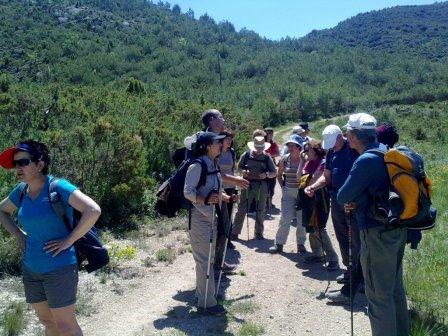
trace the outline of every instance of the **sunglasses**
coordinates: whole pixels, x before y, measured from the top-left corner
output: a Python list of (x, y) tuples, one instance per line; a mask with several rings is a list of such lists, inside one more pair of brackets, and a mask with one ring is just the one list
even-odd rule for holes
[(24, 159), (13, 160), (13, 166), (15, 167), (19, 166), (20, 167), (25, 167), (29, 165), (29, 164), (34, 161), (28, 158), (22, 158)]

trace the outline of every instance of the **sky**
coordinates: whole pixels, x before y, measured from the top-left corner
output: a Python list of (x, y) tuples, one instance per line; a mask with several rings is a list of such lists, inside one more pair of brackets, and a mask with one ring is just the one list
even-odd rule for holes
[(195, 19), (206, 13), (217, 22), (225, 20), (230, 21), (238, 31), (244, 27), (270, 39), (278, 40), (283, 37), (301, 37), (315, 29), (317, 30), (334, 27), (340, 22), (357, 14), (399, 5), (415, 5), (432, 4), (436, 0), (170, 0), (171, 5), (178, 4), (184, 13), (190, 8), (195, 12)]

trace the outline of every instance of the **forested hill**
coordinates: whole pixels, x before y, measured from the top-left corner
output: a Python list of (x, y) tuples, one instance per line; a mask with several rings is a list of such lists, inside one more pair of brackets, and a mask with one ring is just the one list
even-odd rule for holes
[(355, 47), (364, 46), (376, 50), (383, 50), (389, 52), (409, 53), (435, 60), (446, 60), (448, 53), (448, 2), (442, 2), (431, 5), (409, 6), (401, 6), (360, 14), (342, 22), (332, 29), (313, 31), (300, 41), (318, 45), (326, 43)]
[[(249, 134), (255, 127), (274, 126), (290, 121), (307, 120), (348, 113), (356, 109), (394, 104), (441, 101), (448, 99), (448, 64), (410, 53), (390, 54), (361, 46), (349, 47), (319, 43), (307, 49), (300, 40), (269, 41), (246, 29), (237, 32), (230, 22), (216, 22), (207, 15), (196, 17), (193, 12), (163, 2), (156, 4), (143, 0), (0, 0), (0, 143), (6, 146), (25, 138), (40, 139), (51, 146), (54, 174), (66, 176), (99, 201), (104, 210), (103, 223), (117, 227), (127, 227), (149, 211), (154, 198), (153, 190), (157, 182), (167, 176), (172, 169), (171, 154), (185, 136), (200, 128), (200, 115), (206, 108), (215, 107), (224, 112), (228, 126), (237, 133), (237, 147), (242, 150)], [(0, 170), (0, 190), (8, 191), (14, 180), (13, 176)]]

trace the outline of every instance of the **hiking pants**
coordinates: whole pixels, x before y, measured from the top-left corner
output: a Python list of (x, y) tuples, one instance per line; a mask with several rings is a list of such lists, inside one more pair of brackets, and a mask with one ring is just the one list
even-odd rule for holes
[(309, 234), (309, 240), (313, 256), (321, 257), (325, 254), (327, 262), (338, 262), (338, 257), (334, 249), (330, 238), (325, 228), (320, 230), (320, 232), (316, 230), (315, 232)]
[(409, 320), (406, 297), (403, 284), (403, 258), (407, 234), (406, 229), (402, 228), (385, 231), (385, 226), (381, 226), (362, 230), (361, 235), (361, 262), (365, 280), (365, 291), (368, 301), (368, 310), (372, 333), (373, 336), (408, 336), (410, 331)]
[(297, 219), (296, 238), (297, 245), (301, 245), (305, 244), (306, 238), (306, 231), (302, 224), (302, 211), (296, 211), (296, 201), (298, 193), (298, 188), (289, 188), (283, 185), (282, 189), (281, 208), (281, 216), (275, 240), (275, 244), (283, 245), (286, 243), (289, 233), (292, 220), (295, 218)]
[[(334, 228), (337, 240), (339, 244), (343, 264), (348, 268), (349, 262), (349, 238), (348, 234), (349, 230), (349, 225), (348, 220), (343, 207), (337, 202), (336, 197), (332, 195), (331, 200), (331, 215)], [(352, 222), (352, 255), (353, 265), (356, 265), (359, 256), (360, 246), (360, 237), (359, 230), (356, 224), (356, 221), (353, 217)]]
[(253, 200), (255, 200), (256, 208), (255, 231), (255, 236), (263, 234), (264, 230), (264, 225), (267, 195), (268, 193), (267, 184), (265, 180), (251, 180), (250, 183), (249, 188), (241, 192), (240, 199), (234, 221), (234, 224), (232, 232), (233, 235), (238, 235), (241, 233), (245, 218), (249, 209), (249, 207)]
[(210, 246), (209, 241), (211, 226), (211, 220), (198, 211), (196, 208), (193, 207), (191, 215), (191, 227), (189, 231), (193, 257), (195, 261), (196, 275), (196, 296), (198, 299), (198, 307), (205, 307), (205, 302), (207, 307), (212, 307), (218, 304), (215, 297), (215, 286), (213, 268), (217, 230), (216, 219), (213, 225), (213, 240), (211, 252), (210, 276), (209, 280), (207, 298), (205, 297), (206, 279)]

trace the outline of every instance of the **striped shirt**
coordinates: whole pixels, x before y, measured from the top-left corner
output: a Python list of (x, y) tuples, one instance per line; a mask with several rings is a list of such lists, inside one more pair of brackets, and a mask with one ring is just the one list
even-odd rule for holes
[(287, 187), (288, 188), (298, 188), (299, 184), (297, 180), (297, 171), (299, 164), (299, 159), (295, 160), (295, 162), (290, 158), (290, 154), (285, 154), (287, 155), (282, 156), (281, 161), (282, 162), (284, 167), (283, 174), (283, 185)]

